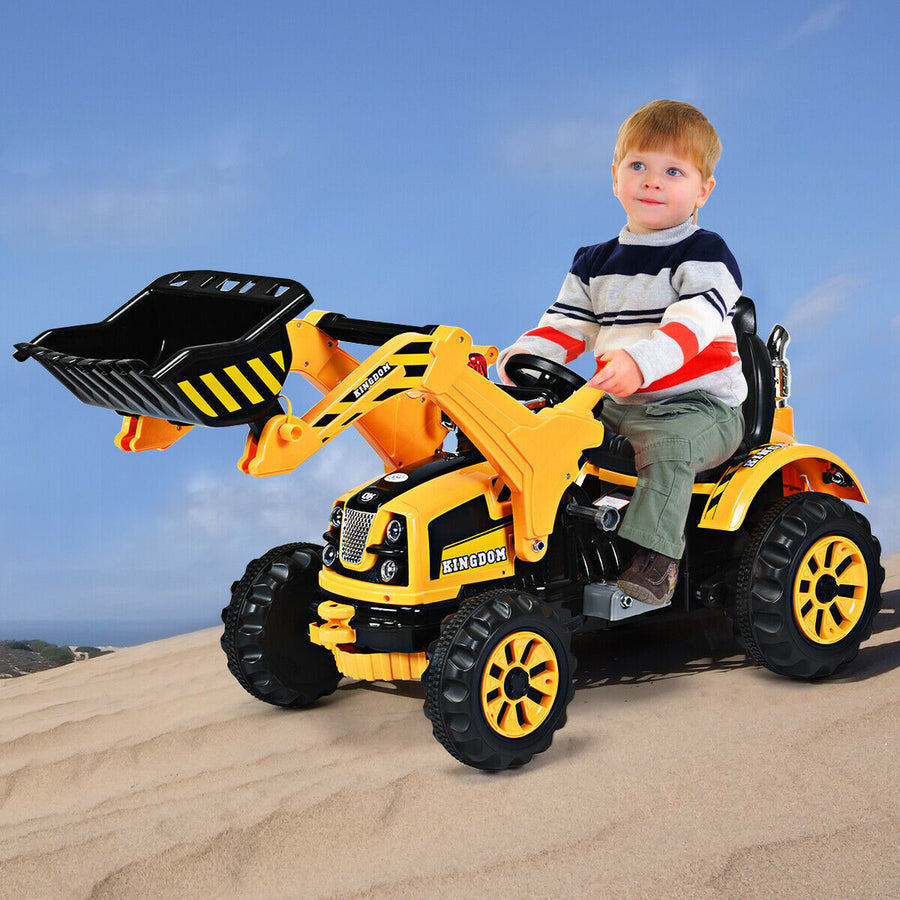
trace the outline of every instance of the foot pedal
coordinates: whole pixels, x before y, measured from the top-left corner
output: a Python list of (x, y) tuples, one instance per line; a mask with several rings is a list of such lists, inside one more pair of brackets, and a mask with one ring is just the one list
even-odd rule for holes
[(615, 582), (597, 582), (586, 585), (584, 590), (583, 607), (584, 615), (611, 621), (620, 621), (649, 612), (666, 608), (671, 606), (671, 600), (664, 604), (658, 605), (647, 604), (630, 597), (618, 588)]

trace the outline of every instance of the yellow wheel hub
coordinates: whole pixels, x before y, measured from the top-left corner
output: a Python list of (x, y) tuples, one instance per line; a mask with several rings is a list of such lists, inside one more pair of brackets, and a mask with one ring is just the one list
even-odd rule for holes
[(550, 711), (559, 691), (559, 668), (555, 651), (546, 638), (533, 632), (522, 631), (510, 634), (497, 645), (486, 665), (481, 685), (482, 707), (488, 723), (495, 732), (507, 738), (521, 738), (534, 732), (542, 723)]
[(808, 551), (800, 564), (794, 584), (793, 607), (796, 621), (803, 635), (811, 641), (821, 644), (834, 644), (841, 640), (855, 627), (864, 610), (868, 589), (868, 573), (866, 563), (858, 546), (850, 539), (834, 535), (820, 539)]

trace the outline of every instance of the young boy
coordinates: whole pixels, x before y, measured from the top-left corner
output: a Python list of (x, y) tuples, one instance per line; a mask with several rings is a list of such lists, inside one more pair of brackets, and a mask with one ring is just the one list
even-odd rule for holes
[(565, 364), (591, 349), (599, 365), (589, 384), (606, 391), (601, 419), (608, 428), (627, 437), (634, 447), (638, 481), (618, 533), (639, 546), (631, 566), (619, 578), (618, 585), (629, 597), (658, 606), (669, 601), (673, 595), (684, 544), (684, 530), (695, 474), (730, 458), (744, 434), (740, 406), (747, 392), (731, 320), (742, 285), (738, 266), (721, 237), (696, 226), (697, 210), (705, 204), (715, 185), (713, 171), (722, 149), (717, 134), (703, 114), (689, 104), (665, 100), (649, 103), (632, 114), (620, 128), (612, 167), (613, 191), (626, 211), (627, 224), (613, 241), (579, 249), (557, 299), (534, 328), (501, 353), (497, 363), (501, 378), (508, 383), (503, 364), (514, 352), (529, 352)]

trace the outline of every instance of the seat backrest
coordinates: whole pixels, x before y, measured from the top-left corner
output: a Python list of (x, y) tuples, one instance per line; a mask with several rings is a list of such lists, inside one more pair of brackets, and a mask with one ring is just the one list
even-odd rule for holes
[[(741, 460), (755, 448), (771, 440), (775, 409), (775, 377), (771, 358), (766, 345), (756, 332), (756, 315), (753, 300), (743, 296), (736, 302), (733, 323), (744, 376), (747, 383), (748, 395), (741, 407), (745, 425), (742, 440), (732, 458), (711, 469), (696, 474), (696, 482), (717, 482), (726, 468), (737, 460)], [(624, 436), (605, 430), (603, 445), (585, 451), (583, 459), (603, 469), (635, 476), (634, 451), (630, 443)]]
[(748, 388), (748, 395), (742, 406), (745, 427), (744, 434), (738, 453), (746, 453), (770, 440), (772, 431), (775, 409), (775, 387), (772, 363), (767, 347), (756, 331), (756, 316), (754, 302), (749, 298), (741, 296), (736, 303), (733, 324), (737, 339), (738, 350), (742, 364), (742, 369)]

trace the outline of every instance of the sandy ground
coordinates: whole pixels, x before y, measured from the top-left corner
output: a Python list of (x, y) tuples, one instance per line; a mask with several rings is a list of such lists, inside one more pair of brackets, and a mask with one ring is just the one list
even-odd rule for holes
[(817, 685), (791, 682), (747, 664), (733, 643), (728, 622), (718, 614), (700, 614), (665, 625), (647, 621), (578, 642), (578, 691), (551, 749), (520, 771), (486, 775), (456, 763), (431, 736), (418, 684), (343, 683), (336, 693), (307, 711), (283, 711), (252, 700), (227, 673), (215, 630), (203, 631), (0, 684), (0, 898), (321, 897), (887, 898), (900, 896), (900, 782), (897, 772), (900, 720), (900, 555), (889, 560), (883, 612), (857, 659), (835, 678)]

